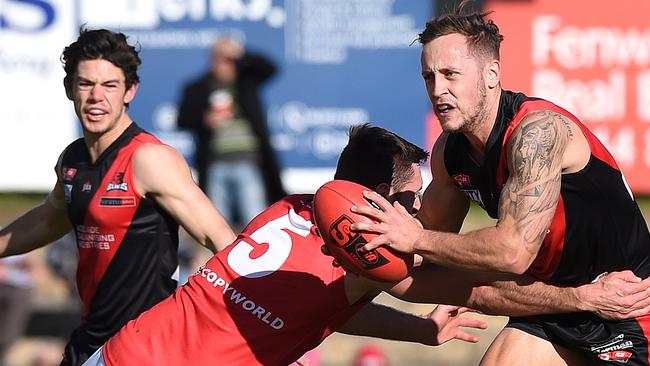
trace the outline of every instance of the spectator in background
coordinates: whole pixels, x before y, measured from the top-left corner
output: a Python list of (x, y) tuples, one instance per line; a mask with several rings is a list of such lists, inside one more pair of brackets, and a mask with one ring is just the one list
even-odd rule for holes
[(281, 181), (277, 161), (269, 140), (269, 133), (259, 94), (260, 87), (276, 73), (276, 67), (271, 61), (259, 55), (245, 52), (243, 46), (234, 38), (227, 36), (218, 39), (213, 46), (210, 70), (184, 87), (178, 117), (178, 127), (190, 130), (195, 134), (197, 145), (195, 157), (199, 176), (199, 184), (231, 225), (241, 226), (249, 221), (269, 204), (282, 198), (285, 194)]

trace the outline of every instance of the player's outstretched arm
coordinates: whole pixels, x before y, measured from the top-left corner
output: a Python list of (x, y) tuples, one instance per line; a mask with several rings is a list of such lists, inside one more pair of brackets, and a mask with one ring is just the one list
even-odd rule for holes
[(636, 317), (646, 314), (650, 311), (650, 279), (641, 280), (630, 271), (616, 272), (602, 275), (595, 282), (576, 287), (564, 287), (551, 285), (525, 276), (506, 274), (481, 273), (455, 270), (429, 264), (414, 269), (409, 277), (392, 287), (385, 289), (391, 294), (406, 301), (429, 303), (448, 303), (470, 307), (490, 315), (522, 316), (583, 311), (591, 312), (605, 319), (623, 319)]
[(145, 144), (136, 151), (133, 162), (134, 168), (134, 177), (137, 191), (141, 195), (154, 200), (164, 209), (178, 221), (181, 226), (199, 243), (214, 252), (222, 249), (233, 241), (237, 237), (225, 219), (192, 179), (188, 165), (182, 156), (175, 150), (169, 146), (156, 144)]
[(33, 208), (29, 211), (16, 219), (7, 226), (0, 230), (0, 257), (4, 257), (26, 253), (46, 245), (60, 238), (71, 230), (71, 226), (69, 222), (66, 210), (63, 191), (58, 181), (54, 188), (43, 203)]
[(472, 292), (468, 301), (470, 305), (491, 313), (514, 316), (524, 316), (553, 313), (561, 313), (581, 311), (591, 312), (602, 318), (616, 320), (632, 318), (647, 314), (650, 310), (650, 279), (642, 280), (629, 271), (605, 274), (592, 283), (587, 284), (576, 287), (564, 287), (556, 286), (524, 277), (513, 280), (498, 280), (476, 287)]
[(436, 346), (453, 339), (457, 339), (473, 343), (479, 340), (478, 336), (467, 332), (466, 328), (483, 329), (487, 328), (487, 323), (462, 315), (469, 309), (456, 306), (440, 305), (427, 315), (421, 316), (408, 313), (383, 305), (375, 303), (369, 303), (337, 331), (350, 335), (367, 336), (391, 340), (413, 342)]

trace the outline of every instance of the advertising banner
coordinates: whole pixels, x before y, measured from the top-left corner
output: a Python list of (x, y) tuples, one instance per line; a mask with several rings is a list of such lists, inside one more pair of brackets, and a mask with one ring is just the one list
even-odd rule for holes
[(413, 43), (424, 24), (432, 15), (434, 2), (427, 0), (272, 0), (157, 1), (153, 0), (100, 2), (93, 0), (80, 0), (80, 22), (92, 27), (105, 27), (122, 31), (142, 46), (141, 86), (129, 114), (142, 126), (177, 148), (191, 161), (194, 149), (192, 136), (176, 130), (175, 122), (177, 109), (183, 84), (207, 70), (212, 43), (218, 35), (228, 34), (240, 38), (247, 48), (266, 55), (278, 65), (279, 73), (263, 90), (263, 99), (272, 136), (272, 142), (284, 171), (285, 183), (290, 191), (311, 190), (324, 180), (331, 179), (338, 154), (347, 141), (347, 130), (350, 125), (367, 122), (391, 129), (420, 145), (424, 145), (424, 119), (430, 107), (420, 75), (419, 44)]
[(350, 125), (368, 122), (391, 129), (420, 145), (425, 143), (425, 117), (430, 108), (420, 75), (418, 33), (433, 13), (435, 1), (427, 0), (119, 0), (106, 1), (85, 0), (4, 0), (0, 9), (0, 154), (0, 191), (49, 190), (54, 183), (53, 167), (61, 150), (81, 133), (71, 103), (66, 99), (62, 84), (64, 74), (59, 59), (62, 49), (76, 38), (79, 27), (107, 28), (127, 34), (131, 43), (137, 43), (141, 50), (141, 85), (128, 113), (137, 123), (178, 149), (192, 164), (194, 149), (193, 136), (176, 129), (177, 106), (184, 83), (204, 73), (208, 67), (211, 46), (218, 36), (226, 34), (240, 38), (246, 48), (266, 55), (277, 64), (280, 73), (264, 87), (262, 96), (274, 145), (290, 191), (311, 190), (320, 182), (331, 178), (337, 157), (347, 140), (346, 132)]
[(0, 6), (0, 171), (0, 190), (11, 191), (35, 191), (51, 189), (56, 181), (54, 167), (61, 152), (78, 135), (72, 105), (66, 98), (62, 82), (64, 74), (59, 58), (64, 46), (70, 43), (76, 32), (77, 21), (74, 17), (74, 4), (67, 0), (27, 1), (4, 0)]

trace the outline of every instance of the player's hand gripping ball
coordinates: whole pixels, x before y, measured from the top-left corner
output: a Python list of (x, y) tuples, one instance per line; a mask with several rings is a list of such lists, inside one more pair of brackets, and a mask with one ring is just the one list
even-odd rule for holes
[(314, 219), (324, 241), (330, 252), (345, 268), (373, 280), (394, 282), (404, 279), (413, 265), (413, 255), (398, 253), (387, 247), (382, 246), (365, 253), (361, 252), (361, 247), (378, 234), (366, 232), (356, 232), (350, 230), (350, 225), (355, 222), (373, 222), (368, 217), (351, 212), (350, 208), (355, 205), (368, 205), (378, 207), (363, 197), (363, 191), (369, 189), (361, 185), (349, 181), (339, 180), (333, 180), (320, 187), (314, 196)]

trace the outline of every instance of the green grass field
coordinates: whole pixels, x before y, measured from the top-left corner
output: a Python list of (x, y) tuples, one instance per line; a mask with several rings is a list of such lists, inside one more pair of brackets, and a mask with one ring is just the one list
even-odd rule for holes
[(34, 206), (42, 202), (47, 197), (43, 194), (10, 193), (0, 193), (0, 226), (3, 226), (7, 224), (17, 216), (25, 212)]

